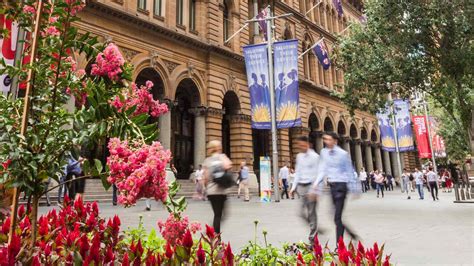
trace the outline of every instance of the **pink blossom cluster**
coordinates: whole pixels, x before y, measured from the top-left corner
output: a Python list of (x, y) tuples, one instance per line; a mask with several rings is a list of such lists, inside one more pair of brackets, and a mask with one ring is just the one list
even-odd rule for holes
[(138, 115), (144, 113), (150, 114), (153, 117), (157, 117), (164, 113), (168, 112), (168, 106), (159, 102), (158, 100), (154, 100), (153, 96), (150, 92), (154, 85), (151, 81), (147, 81), (145, 86), (138, 87), (135, 83), (132, 83), (132, 90), (127, 90), (124, 94), (121, 101), (121, 97), (117, 96), (115, 98), (111, 103), (117, 110), (125, 111), (133, 107), (137, 107), (133, 115)]
[(85, 1), (83, 0), (67, 0), (65, 1), (68, 6), (65, 9), (66, 12), (70, 12), (71, 15), (74, 16), (85, 7)]
[(167, 150), (158, 142), (153, 142), (150, 146), (136, 142), (129, 144), (128, 141), (122, 141), (117, 138), (112, 138), (108, 144), (110, 155), (107, 159), (107, 164), (110, 170), (110, 175), (108, 178), (108, 182), (117, 186), (119, 192), (118, 203), (128, 206), (135, 204), (140, 198), (153, 198), (160, 201), (165, 201), (168, 194), (168, 184), (166, 180), (166, 173), (165, 168), (171, 158), (171, 152)]
[(28, 14), (32, 14), (31, 15), (36, 13), (36, 11), (35, 7), (34, 7), (30, 5), (26, 5), (24, 6), (23, 7), (23, 12)]
[(120, 75), (122, 72), (122, 66), (124, 65), (125, 61), (117, 46), (111, 42), (104, 50), (104, 51), (98, 54), (95, 62), (92, 66), (91, 73), (92, 75), (103, 76), (107, 76), (110, 80), (116, 81), (120, 79)]
[(185, 236), (189, 232), (193, 234), (201, 230), (201, 225), (198, 223), (190, 223), (187, 216), (181, 217), (177, 217), (172, 213), (170, 213), (166, 221), (158, 221), (158, 226), (162, 236), (171, 246), (180, 245), (184, 244), (185, 240), (190, 238)]

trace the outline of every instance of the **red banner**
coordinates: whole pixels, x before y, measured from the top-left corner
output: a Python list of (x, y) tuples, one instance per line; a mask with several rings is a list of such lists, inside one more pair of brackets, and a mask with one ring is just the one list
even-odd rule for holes
[(412, 118), (414, 127), (414, 131), (416, 135), (417, 146), (420, 159), (421, 158), (430, 158), (433, 156), (432, 155), (429, 143), (429, 137), (428, 133), (426, 120), (425, 116), (413, 116)]

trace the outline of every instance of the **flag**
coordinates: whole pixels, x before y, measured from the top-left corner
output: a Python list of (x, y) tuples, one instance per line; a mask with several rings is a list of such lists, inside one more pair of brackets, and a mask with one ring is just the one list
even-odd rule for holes
[(326, 46), (324, 40), (321, 40), (313, 49), (314, 54), (316, 55), (324, 70), (330, 69), (329, 68), (331, 64), (329, 57), (328, 51)]
[(419, 158), (430, 158), (433, 156), (432, 155), (429, 143), (429, 139), (426, 121), (426, 117), (424, 116), (413, 116), (412, 121), (413, 121), (414, 129), (416, 136), (417, 146), (418, 150)]
[[(258, 21), (259, 28), (261, 29), (264, 34), (265, 41), (266, 40), (268, 40), (267, 35), (267, 20), (260, 20), (262, 21)], [(266, 7), (265, 9), (261, 9), (263, 10), (255, 17), (258, 19), (264, 19), (268, 17), (268, 11)]]
[(299, 96), (298, 73), (298, 40), (288, 40), (274, 43), (274, 73), (276, 102), (276, 119), (278, 128), (289, 128), (299, 126), (301, 126), (301, 118), (299, 114)]
[(410, 151), (414, 150), (413, 134), (411, 125), (410, 112), (409, 102), (401, 99), (396, 99), (398, 100), (394, 100), (394, 105), (395, 119), (399, 148), (399, 152)]
[(341, 0), (333, 0), (333, 4), (336, 9), (337, 12), (339, 17), (343, 15), (343, 9)]
[(259, 44), (257, 45), (250, 45), (243, 47), (243, 51), (246, 69), (248, 84), (250, 94), (251, 114), (251, 120), (252, 128), (259, 129), (271, 129), (270, 95), (269, 86), (268, 63), (267, 44)]

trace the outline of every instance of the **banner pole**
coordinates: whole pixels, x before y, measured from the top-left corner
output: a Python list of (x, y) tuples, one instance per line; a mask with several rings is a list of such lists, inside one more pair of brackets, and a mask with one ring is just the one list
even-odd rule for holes
[(309, 9), (305, 14), (306, 17), (308, 13), (311, 12), (311, 11), (322, 3), (322, 1), (319, 2)]
[(272, 158), (273, 180), (273, 185), (275, 196), (275, 202), (280, 202), (280, 196), (278, 182), (278, 168), (279, 170), (278, 161), (277, 133), (276, 118), (275, 96), (274, 85), (274, 78), (273, 71), (274, 73), (273, 56), (272, 48), (273, 44), (272, 27), (274, 18), (272, 16), (271, 11), (272, 10), (268, 9), (268, 13), (270, 18), (267, 24), (267, 34), (268, 38), (267, 45), (268, 56), (269, 68), (269, 81), (270, 99), (271, 117), (272, 139)]
[[(388, 95), (388, 100), (390, 104), (390, 111), (392, 123), (393, 133), (394, 131), (394, 136), (396, 147), (396, 152), (397, 166), (399, 173), (401, 179), (402, 171), (401, 163), (400, 152), (399, 147), (398, 134), (396, 126), (395, 115), (393, 104), (393, 100), (392, 98), (391, 91)], [(388, 86), (391, 86), (390, 82), (389, 84), (388, 82)], [(403, 190), (403, 185), (402, 188)]]
[(422, 93), (422, 103), (424, 110), (426, 122), (426, 126), (428, 134), (429, 143), (431, 152), (431, 156), (433, 165), (434, 172), (437, 174), (438, 174), (435, 156), (435, 152), (433, 148), (431, 131), (431, 127), (429, 118), (429, 114), (428, 110), (427, 105), (428, 104), (425, 99), (425, 95), (426, 94)]

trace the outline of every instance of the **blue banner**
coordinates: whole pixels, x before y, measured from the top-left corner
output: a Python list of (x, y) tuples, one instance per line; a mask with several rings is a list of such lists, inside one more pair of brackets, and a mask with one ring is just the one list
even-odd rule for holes
[(274, 43), (274, 78), (275, 84), (277, 124), (277, 128), (287, 128), (301, 126), (301, 119), (299, 113), (299, 97), (298, 74), (298, 40), (288, 40)]
[(268, 85), (269, 78), (268, 71), (268, 63), (267, 48), (266, 44), (259, 44), (257, 45), (251, 45), (243, 47), (243, 52), (245, 60), (246, 70), (249, 90), (250, 94), (251, 110), (251, 120), (252, 128), (259, 129), (271, 129), (270, 97), (270, 93)]
[(393, 128), (391, 122), (391, 120), (389, 108), (385, 108), (382, 112), (377, 113), (377, 117), (380, 130), (381, 137), (382, 149), (389, 152), (392, 152), (396, 151), (396, 146)]
[(394, 107), (396, 127), (399, 147), (399, 151), (401, 152), (414, 150), (414, 144), (412, 128), (410, 116), (410, 111), (409, 102), (401, 99), (396, 99), (398, 100), (394, 100)]
[(315, 54), (318, 59), (324, 70), (328, 70), (331, 64), (329, 57), (328, 50), (323, 39), (313, 48), (314, 55)]

